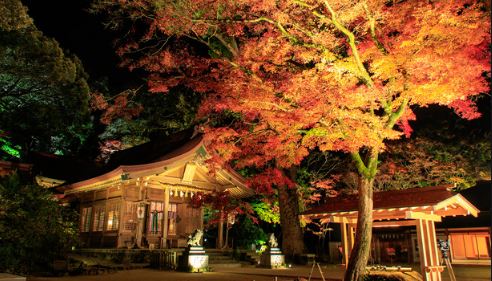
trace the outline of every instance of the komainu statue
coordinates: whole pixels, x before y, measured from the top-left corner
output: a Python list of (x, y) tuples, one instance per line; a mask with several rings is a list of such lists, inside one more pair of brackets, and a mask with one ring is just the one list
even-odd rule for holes
[(203, 231), (199, 229), (196, 229), (192, 234), (188, 236), (187, 245), (190, 246), (201, 246), (201, 242), (203, 235)]
[(270, 233), (268, 243), (270, 247), (270, 248), (274, 248), (278, 247), (278, 243), (276, 238), (274, 234), (272, 233)]

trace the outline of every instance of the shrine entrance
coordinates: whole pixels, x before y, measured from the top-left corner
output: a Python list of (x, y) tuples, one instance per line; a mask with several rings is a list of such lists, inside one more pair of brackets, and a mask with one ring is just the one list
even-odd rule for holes
[[(477, 216), (479, 210), (461, 195), (453, 192), (449, 186), (436, 186), (438, 187), (415, 188), (403, 190), (375, 192), (373, 196), (373, 227), (390, 227), (411, 226), (416, 228), (421, 271), (424, 281), (441, 281), (441, 273), (444, 269), (440, 262), (440, 253), (438, 247), (434, 222), (439, 222), (444, 216), (470, 215)], [(325, 222), (339, 223), (341, 228), (343, 264), (347, 265), (354, 243), (358, 211), (357, 213), (358, 196), (348, 196), (341, 198), (333, 198), (327, 203), (308, 210), (301, 215), (310, 219), (319, 219)], [(390, 256), (394, 253), (386, 253)]]

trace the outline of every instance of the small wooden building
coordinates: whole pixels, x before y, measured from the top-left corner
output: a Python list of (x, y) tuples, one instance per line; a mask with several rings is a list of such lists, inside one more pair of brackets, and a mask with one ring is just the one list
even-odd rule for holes
[(490, 214), (491, 206), (491, 180), (485, 181), (478, 182), (476, 186), (461, 191), (460, 194), (480, 210), (477, 218), (460, 216), (454, 217), (449, 217), (443, 218), (442, 222), (436, 223), (436, 228), (439, 236), (450, 241), (450, 256), (452, 264), (483, 265), (491, 265), (491, 218)]
[[(156, 154), (152, 162), (129, 165), (121, 165), (108, 172), (86, 180), (66, 185), (61, 188), (68, 199), (78, 201), (80, 205), (80, 237), (84, 247), (94, 247), (117, 248), (123, 247), (156, 248), (171, 248), (185, 246), (188, 235), (197, 228), (203, 228), (203, 211), (202, 207), (194, 208), (190, 203), (193, 197), (217, 191), (228, 191), (232, 197), (246, 197), (252, 195), (253, 191), (245, 186), (243, 178), (232, 170), (227, 168), (216, 169), (214, 174), (210, 174), (210, 168), (206, 161), (209, 157), (200, 135), (182, 142), (174, 142), (172, 149), (168, 146), (165, 150), (146, 145)], [(139, 148), (133, 150), (134, 156), (139, 154)], [(149, 159), (142, 152), (141, 159)], [(168, 151), (163, 155), (157, 155), (163, 151)], [(219, 237), (218, 245), (222, 242)]]
[[(398, 255), (396, 248), (392, 247), (387, 238), (399, 241), (395, 244), (401, 245), (400, 254), (408, 258), (413, 251), (413, 256), (420, 261), (421, 271), (425, 281), (440, 281), (443, 268), (440, 262), (440, 254), (437, 244), (435, 223), (441, 221), (443, 217), (472, 215), (477, 218), (479, 210), (461, 195), (452, 191), (449, 186), (434, 186), (436, 187), (415, 188), (404, 190), (377, 192), (373, 193), (373, 226), (372, 257), (381, 260), (383, 256), (394, 259)], [(305, 212), (301, 215), (311, 219), (317, 219), (340, 224), (342, 236), (341, 247), (344, 262), (346, 266), (354, 243), (358, 212), (358, 196), (349, 196), (344, 198), (337, 198)], [(380, 229), (393, 229), (399, 227), (410, 227), (416, 230), (415, 241), (410, 235), (406, 235), (396, 231), (381, 235)]]

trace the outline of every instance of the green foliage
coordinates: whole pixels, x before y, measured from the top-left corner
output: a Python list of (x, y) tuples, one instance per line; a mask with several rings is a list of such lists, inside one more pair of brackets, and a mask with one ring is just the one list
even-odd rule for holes
[(60, 258), (75, 244), (77, 235), (76, 216), (74, 212), (59, 205), (50, 192), (38, 186), (23, 181), (15, 174), (8, 177), (0, 178), (0, 258), (0, 271), (18, 273), (28, 273), (47, 270), (55, 258)]
[(244, 216), (240, 222), (234, 225), (234, 232), (236, 237), (235, 240), (235, 244), (240, 247), (247, 248), (252, 244), (261, 245), (265, 243), (268, 239), (267, 235), (260, 226), (256, 224), (248, 217)]
[(218, 212), (218, 211), (213, 209), (211, 206), (205, 205), (203, 207), (204, 216), (203, 221), (204, 219), (204, 224), (207, 225), (212, 222), (215, 218)]
[(19, 0), (9, 0), (0, 4), (0, 13), (13, 15), (18, 12), (23, 12), (23, 16), (11, 17), (7, 20), (8, 24), (0, 20), (0, 129), (9, 133), (14, 144), (21, 145), (23, 152), (34, 150), (69, 152), (75, 152), (84, 140), (90, 128), (90, 118), (88, 109), (89, 89), (86, 80), (88, 75), (84, 72), (81, 62), (75, 57), (64, 52), (55, 40), (44, 36), (34, 25), (30, 24), (31, 20), (25, 13), (26, 9)]
[(151, 139), (165, 137), (179, 131), (192, 127), (195, 120), (195, 115), (200, 99), (198, 95), (183, 88), (176, 88), (165, 94), (148, 94), (150, 93), (137, 94), (131, 101), (142, 106), (144, 110), (134, 119), (119, 118), (110, 123), (99, 137), (100, 141), (111, 140), (121, 140), (123, 149), (147, 142)]
[(1, 135), (2, 131), (0, 129), (0, 151), (2, 151), (7, 154), (16, 158), (20, 158), (20, 146), (12, 144), (12, 142), (6, 137), (2, 137)]
[(273, 224), (279, 224), (280, 222), (280, 217), (278, 201), (275, 201), (271, 203), (267, 203), (263, 201), (254, 201), (250, 204), (257, 215), (259, 219), (265, 222)]

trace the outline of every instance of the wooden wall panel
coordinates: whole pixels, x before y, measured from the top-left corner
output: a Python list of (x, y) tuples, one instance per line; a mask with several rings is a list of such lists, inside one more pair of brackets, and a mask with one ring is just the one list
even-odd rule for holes
[(78, 195), (81, 201), (81, 202), (85, 203), (86, 202), (92, 202), (94, 197), (94, 192), (83, 192)]
[(202, 221), (201, 210), (200, 208), (193, 208), (186, 203), (178, 204), (177, 214), (180, 219), (178, 223), (177, 230), (178, 235), (186, 236), (190, 234), (195, 230), (201, 228)]
[(140, 197), (139, 195), (140, 191), (139, 187), (135, 186), (127, 186), (123, 187), (124, 191), (124, 193), (123, 193), (126, 200), (133, 201), (137, 201), (141, 198)]
[(187, 234), (189, 233), (187, 227), (188, 229), (188, 215), (187, 211), (186, 204), (178, 204), (177, 207), (177, 214), (178, 218), (177, 229), (177, 234), (182, 236)]
[(164, 191), (163, 189), (147, 188), (147, 199), (155, 201), (163, 201), (164, 199)]
[(95, 195), (95, 199), (97, 200), (106, 199), (106, 189), (102, 189), (104, 190), (97, 190)]
[(115, 187), (111, 187), (109, 188), (108, 189), (108, 196), (109, 198), (118, 197), (122, 195), (122, 191), (121, 188)]

